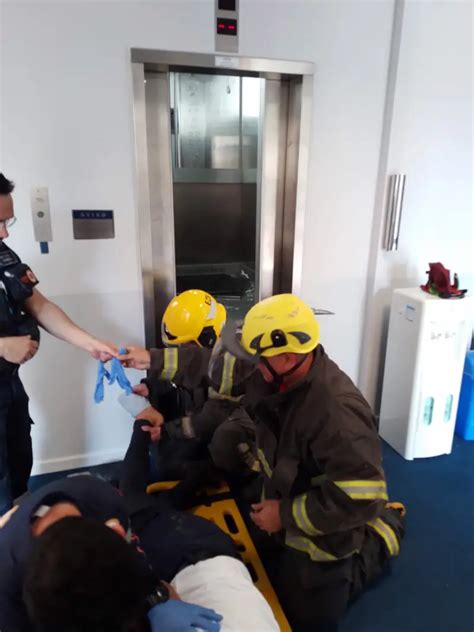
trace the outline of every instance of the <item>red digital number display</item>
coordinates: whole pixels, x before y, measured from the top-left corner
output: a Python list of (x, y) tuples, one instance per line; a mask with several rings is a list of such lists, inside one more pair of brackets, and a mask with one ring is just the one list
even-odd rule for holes
[(233, 19), (219, 18), (217, 20), (217, 33), (219, 34), (235, 36), (237, 35), (237, 20)]

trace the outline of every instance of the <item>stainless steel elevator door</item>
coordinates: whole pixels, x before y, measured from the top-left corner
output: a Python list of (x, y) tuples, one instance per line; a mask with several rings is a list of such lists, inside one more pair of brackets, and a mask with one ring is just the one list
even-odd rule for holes
[(225, 305), (233, 318), (242, 318), (256, 299), (257, 239), (257, 186), (261, 122), (261, 95), (264, 81), (259, 78), (184, 72), (170, 72), (169, 79), (174, 221), (176, 288), (178, 293), (190, 289), (204, 289)]
[(313, 76), (314, 66), (305, 62), (238, 57), (227, 57), (171, 51), (132, 49), (133, 106), (137, 176), (137, 205), (143, 287), (146, 344), (150, 347), (161, 344), (161, 318), (166, 307), (176, 292), (195, 287), (206, 289), (227, 305), (230, 317), (240, 319), (254, 302), (280, 292), (299, 291), (301, 282), (302, 250)]

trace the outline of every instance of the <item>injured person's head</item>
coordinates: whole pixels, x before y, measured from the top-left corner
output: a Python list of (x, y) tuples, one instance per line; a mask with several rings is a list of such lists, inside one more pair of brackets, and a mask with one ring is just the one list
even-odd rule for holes
[(48, 527), (36, 540), (26, 571), (23, 589), (23, 596), (31, 623), (39, 630), (57, 630), (63, 632), (83, 630), (90, 632), (129, 632), (136, 630), (146, 599), (156, 583), (143, 557), (115, 530), (97, 521), (81, 517), (66, 517)]

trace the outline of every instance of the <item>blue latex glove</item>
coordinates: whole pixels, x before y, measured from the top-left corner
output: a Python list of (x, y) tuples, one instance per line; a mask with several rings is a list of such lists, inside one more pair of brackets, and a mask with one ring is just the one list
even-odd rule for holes
[(173, 599), (171, 599), (164, 603), (154, 606), (148, 613), (148, 617), (152, 632), (194, 632), (199, 629), (209, 632), (219, 632), (221, 627), (222, 616), (212, 610), (185, 602)]
[(105, 376), (110, 382), (110, 375), (105, 366), (103, 362), (99, 362), (94, 395), (94, 402), (98, 403), (102, 402), (104, 398), (104, 386), (103, 382)]
[[(103, 362), (99, 361), (94, 397), (94, 401), (98, 403), (102, 402), (104, 398), (104, 386), (103, 381), (106, 377), (110, 386), (115, 382), (129, 395), (133, 392), (133, 389), (130, 382), (126, 376), (123, 368), (118, 359), (112, 357), (111, 364), (111, 372), (107, 371)], [(126, 349), (119, 349), (120, 356), (126, 354)]]
[[(113, 384), (116, 380), (121, 389), (122, 388), (129, 396), (133, 391), (133, 389), (130, 382), (125, 374), (123, 366), (117, 358), (112, 358), (111, 363), (111, 371), (109, 380), (109, 384)], [(119, 355), (125, 355), (128, 351), (122, 347), (119, 351)]]

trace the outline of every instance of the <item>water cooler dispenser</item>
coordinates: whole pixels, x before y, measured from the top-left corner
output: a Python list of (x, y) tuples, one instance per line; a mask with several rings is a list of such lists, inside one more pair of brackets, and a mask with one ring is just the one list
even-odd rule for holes
[(394, 290), (392, 301), (380, 415), (380, 435), (398, 452), (408, 460), (451, 453), (465, 355), (471, 335), (471, 299), (442, 299), (415, 288)]

